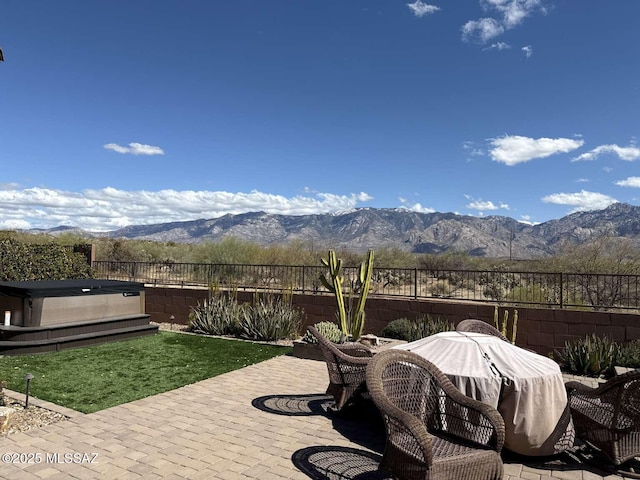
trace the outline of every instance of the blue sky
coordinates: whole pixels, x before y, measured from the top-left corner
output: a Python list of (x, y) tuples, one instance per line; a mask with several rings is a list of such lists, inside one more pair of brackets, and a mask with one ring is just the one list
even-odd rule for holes
[(110, 0), (4, 1), (0, 14), (0, 44), (6, 60), (0, 64), (0, 228), (45, 228), (68, 224), (91, 230), (112, 230), (123, 226), (207, 218), (250, 211), (290, 214), (328, 213), (368, 207), (448, 212), (479, 216), (502, 215), (533, 224), (548, 221), (578, 210), (601, 209), (617, 201), (640, 205), (640, 1), (550, 0), (468, 0), (464, 1), (328, 0), (317, 2), (302, 0)]

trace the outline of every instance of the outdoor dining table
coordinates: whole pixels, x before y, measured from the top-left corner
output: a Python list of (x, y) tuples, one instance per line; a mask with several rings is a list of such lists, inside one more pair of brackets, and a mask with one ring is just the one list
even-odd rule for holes
[(551, 359), (518, 347), (495, 336), (477, 333), (451, 331), (437, 334), (412, 342), (392, 347), (411, 351), (427, 359), (439, 368), (462, 393), (494, 407), (499, 411), (505, 422), (505, 447), (519, 454), (534, 456), (553, 455), (573, 446), (575, 436), (567, 401), (563, 378), (558, 364)]

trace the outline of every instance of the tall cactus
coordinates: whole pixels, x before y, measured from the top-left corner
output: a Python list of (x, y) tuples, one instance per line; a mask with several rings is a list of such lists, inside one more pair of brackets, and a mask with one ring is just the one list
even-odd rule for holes
[(365, 321), (365, 304), (370, 289), (374, 255), (373, 250), (369, 250), (366, 260), (360, 264), (356, 283), (359, 294), (355, 309), (351, 308), (351, 302), (354, 289), (353, 284), (349, 290), (348, 295), (350, 301), (348, 310), (345, 304), (344, 294), (343, 290), (344, 278), (341, 273), (342, 265), (342, 261), (337, 258), (335, 251), (330, 250), (327, 259), (322, 259), (322, 264), (329, 268), (329, 278), (323, 274), (320, 276), (320, 280), (327, 289), (335, 295), (337, 307), (337, 315), (343, 334), (347, 336), (351, 334), (352, 340), (356, 340), (362, 335)]
[(507, 309), (503, 313), (503, 319), (501, 323), (499, 320), (499, 315), (498, 306), (495, 306), (494, 311), (494, 324), (497, 329), (514, 344), (515, 344), (517, 334), (518, 310), (514, 308), (514, 316), (513, 314), (511, 333), (510, 338), (508, 335), (508, 323), (509, 313)]
[(321, 259), (322, 264), (328, 267), (331, 280), (330, 282), (323, 273), (320, 277), (322, 283), (328, 290), (334, 294), (338, 309), (337, 314), (342, 332), (346, 335), (350, 332), (347, 323), (347, 317), (342, 287), (344, 280), (341, 272), (342, 268), (342, 260), (337, 258), (335, 251), (330, 250), (327, 259)]
[(359, 295), (355, 310), (351, 319), (351, 332), (354, 338), (357, 339), (362, 335), (365, 321), (365, 310), (364, 310), (367, 297), (370, 290), (374, 255), (373, 250), (369, 250), (365, 261), (360, 264), (358, 275), (358, 279)]

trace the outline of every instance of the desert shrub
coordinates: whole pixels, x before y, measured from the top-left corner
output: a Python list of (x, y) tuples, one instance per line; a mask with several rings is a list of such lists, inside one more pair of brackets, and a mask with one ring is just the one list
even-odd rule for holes
[(413, 321), (406, 318), (402, 318), (391, 321), (381, 332), (381, 336), (395, 339), (404, 340), (410, 342), (445, 331), (449, 331), (454, 330), (454, 324), (439, 316), (434, 316), (429, 315), (419, 317)]
[[(318, 331), (323, 336), (330, 341), (334, 343), (344, 343), (344, 336), (340, 328), (336, 323), (325, 321), (314, 324), (314, 326)], [(302, 340), (308, 343), (318, 343), (316, 339), (308, 330), (303, 337)]]
[(239, 304), (234, 293), (228, 294), (221, 293), (216, 289), (211, 289), (208, 297), (202, 304), (198, 303), (197, 307), (192, 307), (189, 316), (189, 326), (191, 331), (204, 334), (213, 335), (237, 335), (241, 332), (240, 323), (242, 313), (245, 307)]
[(566, 342), (563, 350), (555, 352), (556, 359), (559, 361), (564, 371), (578, 375), (593, 376), (597, 376), (609, 373), (612, 369), (617, 359), (619, 348), (617, 344), (607, 337), (600, 337), (593, 334), (582, 339), (580, 339), (570, 342)]
[(301, 310), (292, 305), (290, 297), (286, 296), (276, 296), (272, 294), (266, 294), (262, 295), (256, 294), (252, 304), (247, 308), (243, 309), (240, 322), (241, 331), (240, 336), (249, 339), (263, 341), (272, 341), (292, 338), (297, 336), (304, 314)]
[(433, 283), (428, 287), (428, 291), (431, 296), (438, 297), (442, 297), (448, 294), (449, 290), (448, 283), (446, 279), (436, 279), (435, 283)]
[(623, 367), (636, 368), (640, 368), (640, 340), (634, 340), (634, 341), (624, 344), (620, 346), (615, 364)]
[(410, 320), (406, 318), (399, 318), (388, 323), (382, 331), (381, 336), (388, 338), (410, 341), (412, 334), (412, 324)]
[(0, 240), (0, 280), (5, 281), (58, 280), (74, 278), (91, 278), (91, 266), (87, 259), (85, 246), (76, 246), (62, 245), (52, 242), (39, 244), (23, 242), (10, 238)]
[(422, 256), (422, 267), (435, 272), (443, 270), (472, 270), (478, 268), (478, 259), (471, 257), (468, 253), (456, 251), (445, 251), (447, 252), (436, 254), (426, 254)]
[(383, 247), (376, 250), (376, 263), (382, 265), (386, 268), (414, 268), (419, 266), (418, 258), (416, 254), (404, 251), (396, 247)]

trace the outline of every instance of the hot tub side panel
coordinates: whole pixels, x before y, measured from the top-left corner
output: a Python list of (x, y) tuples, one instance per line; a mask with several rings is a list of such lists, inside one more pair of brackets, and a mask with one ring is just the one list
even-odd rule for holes
[(25, 326), (46, 326), (105, 319), (124, 316), (141, 314), (145, 314), (144, 297), (143, 290), (135, 295), (113, 294), (80, 296), (62, 297), (49, 297), (34, 299), (30, 324), (27, 325), (25, 320)]

